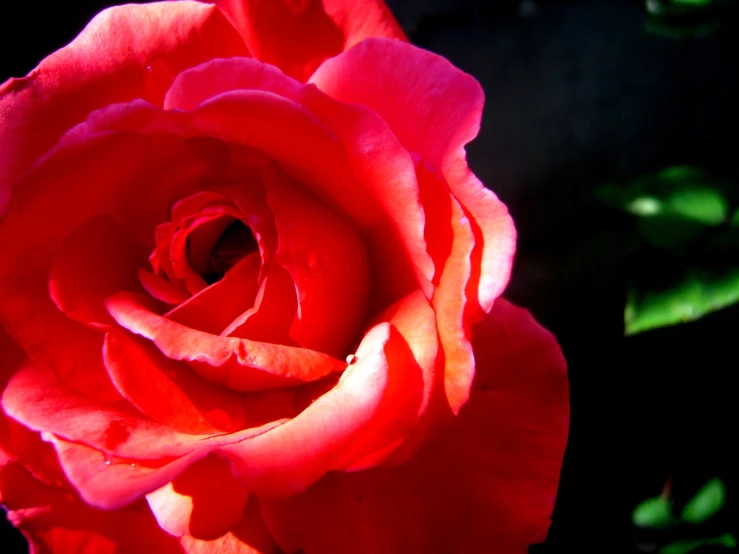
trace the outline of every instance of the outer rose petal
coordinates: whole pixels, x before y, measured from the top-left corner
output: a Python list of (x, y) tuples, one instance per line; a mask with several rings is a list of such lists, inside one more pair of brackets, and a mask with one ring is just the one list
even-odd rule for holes
[(276, 66), (292, 77), (304, 81), (326, 59), (336, 55), (369, 37), (381, 37), (405, 39), (403, 32), (382, 0), (206, 0), (218, 5), (229, 17), (241, 34), (254, 57), (260, 60)]
[(306, 492), (290, 498), (261, 501), (263, 515), (276, 541), (287, 553), (300, 550), (306, 554), (337, 552), (372, 554), (380, 551), (461, 554), (488, 552), (499, 554), (524, 554), (529, 544), (543, 540), (546, 534), (557, 487), (569, 423), (568, 388), (565, 363), (554, 338), (526, 312), (500, 299), (486, 319), (474, 328), (474, 343), (478, 366), (472, 395), (451, 427), (423, 447), (408, 464), (389, 470), (378, 469), (362, 472), (329, 474)]
[(240, 521), (247, 501), (248, 494), (243, 485), (232, 473), (228, 462), (222, 458), (209, 456), (190, 466), (171, 482), (147, 495), (147, 501), (161, 527), (174, 536), (190, 535), (197, 538), (208, 540), (215, 539), (227, 533), (234, 525)]
[(475, 232), (477, 265), (481, 265), (481, 272), (474, 274), (473, 287), (467, 293), (486, 313), (508, 282), (515, 245), (515, 229), (505, 206), (471, 174), (466, 164), (464, 148), (478, 133), (484, 100), (482, 88), (474, 78), (458, 69), (441, 56), (397, 41), (370, 39), (323, 64), (309, 80), (321, 90), (340, 101), (364, 105), (379, 113), (407, 149), (418, 154), (444, 177), (451, 191), (469, 213)]
[(88, 554), (132, 554), (140, 552), (155, 552), (163, 554), (182, 554), (178, 541), (161, 530), (144, 502), (114, 512), (102, 511), (89, 506), (67, 491), (43, 484), (28, 473), (21, 464), (3, 459), (0, 451), (0, 501), (8, 506), (8, 520), (21, 531), (30, 543), (31, 552), (65, 554), (69, 553)]
[(125, 508), (113, 511), (100, 510), (90, 506), (72, 494), (37, 481), (19, 464), (4, 458), (0, 451), (0, 499), (8, 508), (8, 518), (28, 539), (33, 552), (55, 554), (136, 554), (145, 553), (168, 554), (210, 554), (215, 551), (230, 554), (276, 554), (280, 552), (265, 528), (256, 501), (250, 501), (240, 520), (229, 533), (214, 541), (206, 541), (184, 536), (180, 539), (171, 536), (158, 526), (146, 503), (142, 501)]
[(0, 89), (0, 218), (4, 213), (11, 192), (6, 184), (26, 170), (68, 130), (96, 108), (141, 97), (160, 106), (165, 92), (176, 75), (185, 69), (216, 57), (247, 56), (248, 52), (241, 39), (219, 10), (193, 2), (182, 2), (113, 7), (100, 13), (71, 44), (48, 57), (25, 78), (8, 80)]

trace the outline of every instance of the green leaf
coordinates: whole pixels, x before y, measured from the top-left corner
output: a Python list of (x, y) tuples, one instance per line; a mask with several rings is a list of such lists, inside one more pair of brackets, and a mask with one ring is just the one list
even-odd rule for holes
[(724, 484), (720, 479), (716, 478), (705, 484), (691, 500), (685, 505), (680, 516), (683, 521), (693, 524), (698, 524), (702, 523), (721, 510), (725, 503), (725, 499), (726, 493)]
[[(728, 202), (721, 189), (726, 184), (714, 179), (700, 169), (690, 166), (674, 166), (662, 170), (656, 174), (635, 179), (625, 185), (607, 184), (596, 189), (596, 195), (602, 202), (624, 210), (638, 217), (644, 222), (656, 219), (657, 225), (664, 224), (670, 227), (669, 232), (672, 233), (681, 225), (692, 228), (688, 235), (693, 236), (705, 226), (716, 226), (722, 224), (728, 218)], [(650, 241), (657, 235), (656, 244), (662, 246), (664, 242), (661, 238), (661, 233), (647, 231), (645, 235)], [(645, 228), (651, 229), (650, 222)]]
[(739, 227), (739, 210), (737, 210), (732, 217), (730, 221), (730, 225), (733, 227)]
[(704, 269), (690, 268), (683, 277), (672, 286), (661, 290), (650, 290), (644, 291), (633, 289), (629, 291), (624, 317), (626, 335), (632, 335), (652, 329), (696, 320), (709, 313), (739, 302), (739, 267), (726, 270), (711, 272)]
[(691, 6), (707, 6), (711, 4), (714, 0), (671, 0), (671, 4), (677, 4)]
[(734, 536), (730, 533), (726, 533), (720, 536), (707, 539), (685, 540), (676, 541), (665, 546), (659, 550), (659, 554), (687, 554), (703, 546), (712, 545), (720, 545), (729, 548), (736, 548), (737, 544)]
[(640, 503), (634, 510), (632, 514), (632, 521), (635, 526), (644, 528), (659, 529), (663, 529), (669, 527), (675, 523), (676, 519), (672, 512), (672, 502), (662, 496), (648, 499)]

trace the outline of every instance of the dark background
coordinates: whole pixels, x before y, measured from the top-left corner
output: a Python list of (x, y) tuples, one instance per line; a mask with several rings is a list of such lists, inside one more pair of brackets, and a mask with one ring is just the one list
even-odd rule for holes
[[(468, 149), (470, 167), (510, 208), (519, 232), (518, 255), (507, 297), (529, 308), (560, 340), (571, 371), (572, 425), (553, 522), (547, 543), (531, 548), (532, 553), (608, 552), (631, 553), (648, 537), (634, 533), (630, 513), (641, 500), (658, 494), (670, 476), (678, 506), (710, 478), (720, 476), (728, 486), (728, 504), (722, 513), (707, 523), (708, 534), (720, 535), (737, 522), (736, 446), (737, 394), (733, 379), (739, 367), (736, 342), (739, 335), (739, 308), (728, 308), (694, 323), (623, 338), (623, 314), (627, 280), (634, 269), (619, 239), (626, 226), (624, 218), (597, 204), (592, 193), (596, 186), (610, 180), (624, 180), (674, 164), (692, 164), (739, 183), (737, 125), (739, 121), (739, 34), (734, 16), (719, 31), (705, 38), (677, 40), (646, 33), (643, 4), (627, 0), (517, 1), (464, 0), (392, 0), (388, 2), (413, 42), (446, 57), (482, 82), (487, 99), (481, 135)], [(96, 12), (112, 2), (76, 1), (45, 4), (17, 3), (0, 17), (0, 81), (29, 72), (43, 57), (70, 41)], [(24, 552), (24, 541), (4, 520), (0, 526), (0, 552)]]

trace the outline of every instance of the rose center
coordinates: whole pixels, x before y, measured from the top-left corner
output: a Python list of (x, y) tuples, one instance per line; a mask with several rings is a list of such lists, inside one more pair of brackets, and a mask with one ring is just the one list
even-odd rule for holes
[(201, 274), (204, 280), (210, 285), (222, 279), (227, 271), (233, 267), (236, 263), (250, 253), (258, 251), (258, 246), (251, 229), (239, 220), (235, 220), (227, 226), (215, 244), (208, 260), (207, 265)]

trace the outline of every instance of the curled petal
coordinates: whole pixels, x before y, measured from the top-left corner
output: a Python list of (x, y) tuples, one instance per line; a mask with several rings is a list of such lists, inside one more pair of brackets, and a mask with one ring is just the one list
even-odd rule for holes
[(182, 548), (179, 542), (161, 529), (144, 502), (114, 511), (104, 511), (89, 505), (75, 495), (35, 479), (20, 463), (11, 462), (6, 464), (0, 463), (0, 499), (8, 511), (8, 520), (21, 531), (28, 541), (32, 552), (96, 554), (110, 552), (155, 552), (163, 554), (182, 554)]
[(68, 130), (97, 108), (140, 97), (159, 105), (173, 78), (183, 70), (213, 58), (249, 55), (246, 47), (221, 12), (217, 8), (191, 2), (120, 6), (108, 9), (96, 16), (72, 43), (48, 57), (25, 78), (8, 80), (0, 88), (0, 183), (0, 216), (4, 214), (9, 198), (7, 184), (24, 172)]
[(220, 334), (238, 315), (253, 307), (258, 287), (258, 280), (261, 264), (259, 254), (255, 252), (244, 257), (226, 273), (222, 279), (200, 291), (164, 315), (167, 318), (182, 325), (216, 335)]
[(196, 450), (232, 443), (256, 435), (281, 424), (282, 420), (273, 421), (262, 426), (228, 434), (205, 434), (195, 435), (178, 432), (170, 427), (143, 417), (133, 410), (93, 401), (76, 394), (58, 383), (52, 374), (44, 369), (33, 366), (27, 366), (12, 378), (2, 397), (2, 407), (7, 414), (32, 430), (49, 433), (69, 441), (90, 446), (97, 453), (100, 460), (104, 460), (104, 454), (135, 460), (169, 459), (186, 455)]
[(348, 0), (274, 0), (267, 2), (256, 0), (207, 0), (218, 5), (229, 17), (239, 31), (253, 56), (263, 61), (276, 66), (297, 79), (304, 81), (323, 60), (334, 56), (368, 37), (377, 36), (404, 39), (404, 34), (382, 0), (367, 0), (359, 3)]
[(559, 478), (569, 421), (567, 376), (564, 361), (555, 339), (526, 312), (500, 299), (489, 316), (474, 328), (474, 342), (478, 365), (471, 396), (453, 423), (402, 466), (349, 473), (333, 472), (303, 493), (288, 498), (262, 499), (261, 506), (265, 521), (280, 547), (289, 553), (301, 548), (304, 553), (347, 552), (370, 554), (380, 551), (423, 552), (433, 554), (467, 554), (473, 552), (525, 553), (530, 544), (545, 539)]
[(245, 424), (244, 403), (241, 396), (202, 379), (184, 364), (170, 360), (157, 351), (155, 347), (118, 329), (111, 329), (106, 335), (103, 350), (105, 364), (112, 381), (121, 394), (145, 415), (180, 432), (205, 435), (217, 433), (221, 429), (234, 432)]
[(231, 472), (230, 465), (225, 459), (214, 456), (209, 456), (192, 464), (171, 482), (146, 495), (146, 499), (160, 526), (172, 535), (179, 537), (186, 534), (198, 539), (213, 540), (225, 534), (242, 519), (242, 515), (247, 502), (248, 494), (243, 485)]
[(482, 88), (474, 78), (464, 73), (440, 56), (407, 44), (383, 39), (368, 39), (350, 50), (324, 63), (309, 80), (321, 90), (340, 101), (365, 105), (381, 115), (407, 149), (418, 154), (443, 176), (452, 192), (458, 199), (469, 216), (476, 240), (476, 254), (482, 271), (473, 273), (474, 278), (468, 290), (469, 300), (487, 312), (508, 283), (515, 246), (515, 229), (505, 206), (473, 176), (466, 164), (464, 146), (476, 136), (479, 129), (484, 99)]
[(108, 298), (107, 307), (114, 319), (122, 326), (132, 332), (150, 339), (170, 359), (186, 361), (206, 379), (235, 390), (252, 391), (290, 386), (316, 380), (335, 371), (343, 371), (346, 364), (325, 354), (306, 349), (266, 343), (231, 337), (221, 337), (188, 328), (158, 315), (146, 306), (147, 299), (140, 295), (121, 293)]

